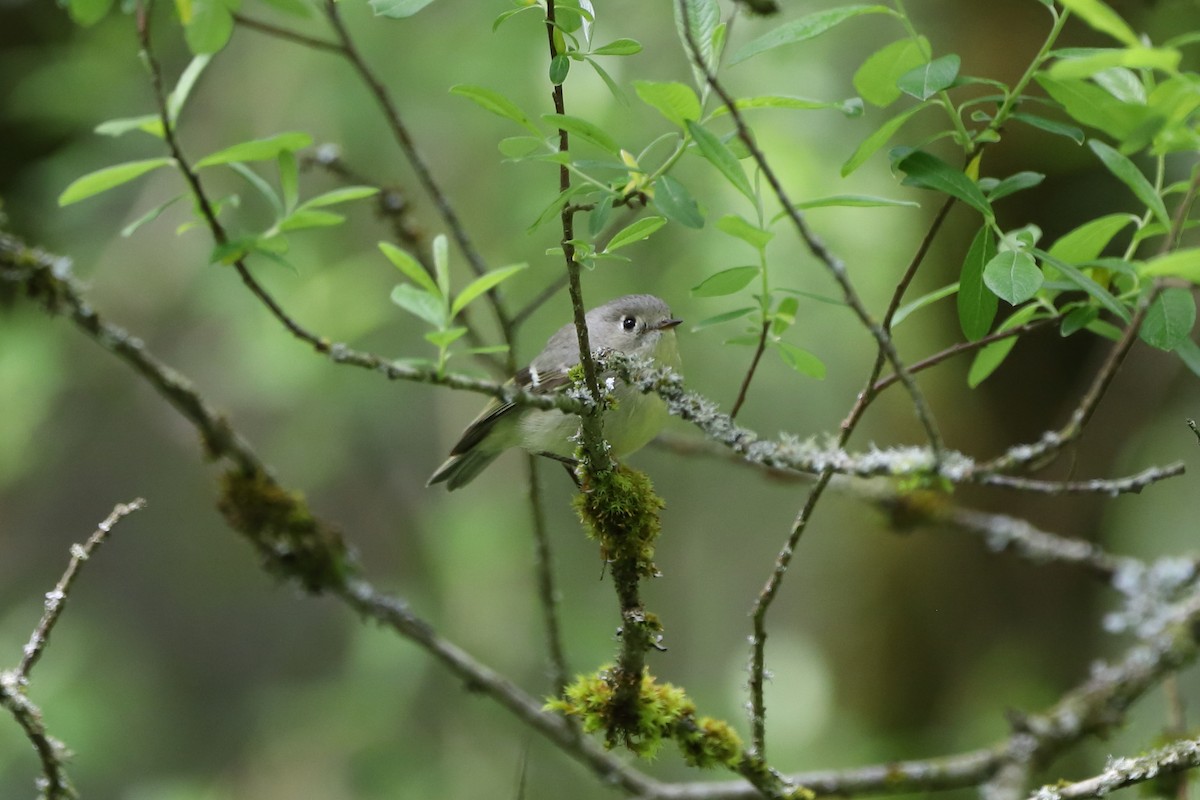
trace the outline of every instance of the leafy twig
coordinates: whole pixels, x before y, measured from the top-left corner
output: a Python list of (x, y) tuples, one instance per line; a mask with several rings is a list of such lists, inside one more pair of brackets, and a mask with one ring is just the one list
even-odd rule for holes
[(1137, 337), (1138, 332), (1150, 306), (1164, 288), (1160, 281), (1156, 281), (1154, 286), (1139, 299), (1134, 313), (1119, 341), (1115, 343), (1084, 396), (1066, 424), (1059, 430), (1045, 433), (1038, 442), (1010, 447), (1005, 454), (980, 466), (979, 471), (985, 473), (998, 473), (1008, 471), (1017, 466), (1040, 465), (1080, 436)]
[[(487, 273), (487, 264), (470, 238), (463, 223), (422, 156), (384, 85), (363, 58), (343, 21), (336, 0), (326, 0), (325, 7), (326, 15), (340, 42), (343, 54), (357, 72), (382, 110), (394, 137), (404, 153), (420, 182), (429, 194), (451, 233), (477, 276)], [(493, 288), (486, 292), (501, 329), (505, 342), (510, 345), (510, 361), (514, 358), (512, 345), (515, 340), (512, 322), (501, 300), (497, 289)], [(510, 371), (515, 372), (516, 364), (512, 361)]]

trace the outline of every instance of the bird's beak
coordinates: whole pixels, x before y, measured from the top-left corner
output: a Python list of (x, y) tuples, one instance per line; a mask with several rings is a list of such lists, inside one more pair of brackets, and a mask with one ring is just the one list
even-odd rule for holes
[(655, 328), (659, 330), (664, 330), (673, 328), (682, 323), (683, 319), (669, 318), (659, 323)]

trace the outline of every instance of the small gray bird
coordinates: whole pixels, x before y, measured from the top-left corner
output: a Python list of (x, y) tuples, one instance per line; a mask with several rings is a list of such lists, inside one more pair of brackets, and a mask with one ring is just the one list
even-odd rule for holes
[[(556, 410), (544, 410), (493, 400), (466, 429), (448, 458), (433, 474), (426, 485), (445, 482), (452, 491), (470, 482), (505, 450), (516, 445), (532, 453), (571, 456), (576, 446), (572, 440), (579, 428), (578, 416)], [(666, 303), (653, 295), (627, 295), (588, 311), (585, 318), (593, 354), (608, 350), (636, 358), (650, 358), (678, 370), (679, 358), (674, 328), (682, 321), (672, 316)], [(603, 433), (617, 459), (639, 450), (659, 432), (668, 415), (664, 402), (655, 394), (644, 394), (622, 383), (613, 390), (617, 405), (604, 416)], [(561, 327), (548, 341), (542, 352), (512, 379), (522, 388), (533, 393), (554, 393), (568, 386), (568, 371), (579, 363), (579, 348), (573, 323)]]

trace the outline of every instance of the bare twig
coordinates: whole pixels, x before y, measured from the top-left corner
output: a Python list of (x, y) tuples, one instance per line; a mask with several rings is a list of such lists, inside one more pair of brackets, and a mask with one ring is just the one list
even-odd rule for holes
[(127, 504), (118, 504), (109, 515), (83, 544), (75, 544), (70, 548), (71, 558), (65, 571), (52, 591), (46, 595), (45, 609), (42, 617), (24, 648), (22, 660), (17, 670), (17, 677), (23, 683), (29, 679), (31, 671), (43, 654), (51, 633), (59, 618), (74, 582), (82, 566), (103, 543), (115, 525), (126, 516), (143, 508), (145, 504), (144, 499), (138, 498)]
[(40, 709), (25, 695), (32, 670), (42, 656), (72, 588), (82, 566), (104, 542), (115, 525), (127, 515), (144, 507), (145, 501), (139, 498), (127, 504), (118, 504), (83, 544), (71, 545), (71, 556), (66, 569), (51, 592), (46, 594), (44, 612), (24, 648), (21, 661), (17, 669), (0, 672), (0, 705), (11, 712), (37, 753), (42, 769), (42, 777), (39, 783), (40, 797), (46, 800), (69, 800), (77, 796), (65, 772), (65, 763), (71, 754), (62, 743), (47, 733)]
[[(938, 364), (954, 356), (979, 349), (993, 342), (1025, 334), (1041, 328), (1059, 320), (1059, 317), (1050, 317), (1030, 322), (1013, 328), (992, 333), (973, 341), (960, 342), (917, 362), (912, 363), (909, 367), (910, 373), (915, 374)], [(871, 388), (871, 394), (876, 395), (899, 380), (897, 375), (893, 373), (877, 381)]]
[(311, 36), (249, 17), (241, 13), (234, 12), (233, 17), (238, 25), (278, 38), (318, 50), (322, 50), (340, 54), (344, 52), (342, 44), (335, 42)]
[(541, 485), (537, 455), (527, 454), (529, 500), (533, 526), (535, 561), (539, 596), (541, 605), (550, 665), (550, 676), (554, 696), (560, 696), (567, 683), (569, 675), (558, 615), (558, 592), (555, 584), (553, 556), (541, 499)]
[(764, 352), (771, 324), (770, 320), (765, 320), (762, 326), (756, 349), (746, 374), (743, 379), (736, 399), (729, 413), (730, 420), (734, 419), (745, 401), (748, 389)]
[[(895, 315), (906, 292), (955, 201), (954, 196), (948, 196), (935, 215), (894, 291), (881, 323), (883, 329), (890, 336)], [(862, 416), (877, 394), (885, 387), (877, 383), (879, 376), (886, 361), (885, 351), (881, 348), (877, 348), (876, 358), (864, 388), (860, 392), (854, 405), (842, 424), (842, 430), (853, 430)], [(919, 371), (914, 364), (908, 368), (911, 375)], [(901, 379), (899, 373), (894, 372), (890, 379), (894, 381)]]
[(0, 705), (12, 714), (36, 752), (42, 769), (42, 776), (38, 782), (40, 792), (38, 800), (73, 800), (78, 796), (65, 772), (65, 764), (71, 754), (62, 742), (48, 734), (43, 721), (41, 710), (26, 696), (23, 683), (15, 670), (0, 671)]

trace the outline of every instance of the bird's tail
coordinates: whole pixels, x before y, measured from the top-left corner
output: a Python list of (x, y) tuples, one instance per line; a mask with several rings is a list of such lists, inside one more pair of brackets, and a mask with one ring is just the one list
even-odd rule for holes
[(463, 453), (451, 455), (433, 474), (427, 482), (427, 486), (445, 482), (449, 490), (454, 490), (469, 483), (473, 479), (494, 460), (498, 457), (501, 451), (490, 451), (477, 446)]

